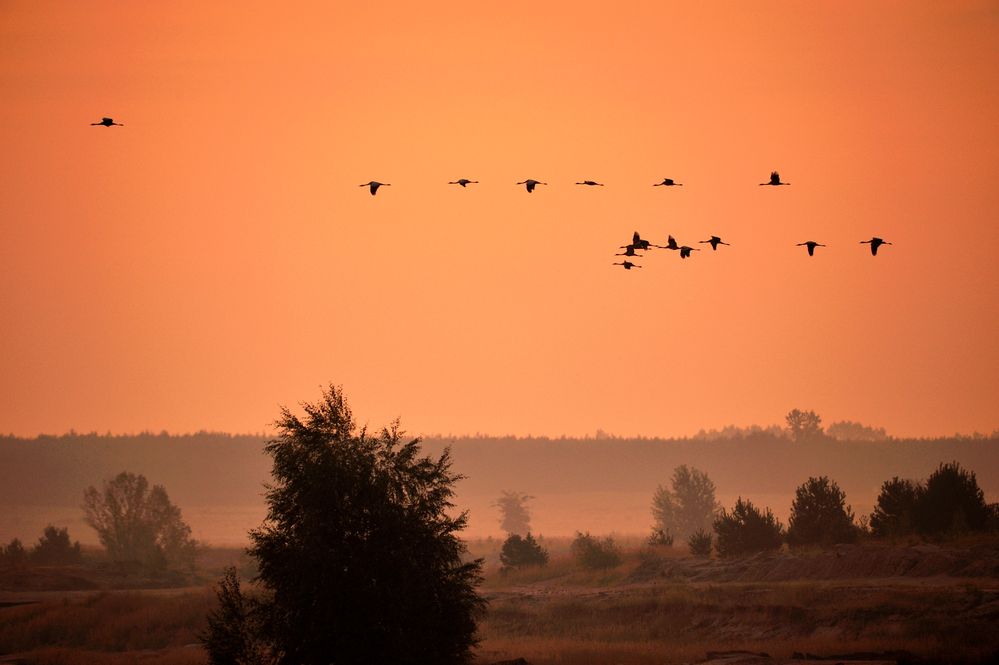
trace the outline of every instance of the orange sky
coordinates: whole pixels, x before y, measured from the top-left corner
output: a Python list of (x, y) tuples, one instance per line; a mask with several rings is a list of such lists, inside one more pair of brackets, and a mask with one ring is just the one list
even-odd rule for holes
[[(281, 405), (317, 399), (321, 383), (342, 383), (360, 420), (378, 426), (399, 415), (408, 431), (433, 433), (681, 435), (728, 424), (775, 423), (792, 407), (816, 409), (827, 423), (849, 418), (885, 427), (896, 436), (946, 434), (999, 428), (999, 85), (999, 6), (996, 2), (630, 3), (625, 11), (610, 3), (297, 3), (290, 11), (275, 3), (7, 1), (0, 5), (0, 432), (268, 430)], [(635, 229), (661, 243), (669, 232), (688, 245), (716, 233), (733, 245), (680, 262), (675, 253), (653, 252), (631, 273), (609, 265)], [(874, 235), (895, 242), (875, 258), (857, 241)], [(811, 259), (794, 244), (810, 238), (830, 245)], [(513, 184), (527, 177), (550, 182), (530, 196)], [(374, 197), (356, 185), (372, 179), (393, 183)], [(793, 186), (758, 188), (774, 168)], [(126, 124), (124, 128), (89, 127), (104, 114)], [(461, 176), (483, 181), (465, 190), (444, 184)], [(687, 184), (682, 188), (650, 187), (667, 175)], [(575, 187), (588, 177), (608, 184), (602, 188)]]

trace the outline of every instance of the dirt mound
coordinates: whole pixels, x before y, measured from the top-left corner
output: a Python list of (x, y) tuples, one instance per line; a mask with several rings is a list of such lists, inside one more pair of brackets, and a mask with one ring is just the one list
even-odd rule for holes
[(630, 581), (641, 582), (657, 578), (680, 579), (689, 581), (744, 582), (815, 580), (871, 579), (901, 577), (999, 578), (999, 553), (993, 547), (981, 546), (962, 548), (924, 544), (907, 547), (893, 547), (881, 545), (840, 545), (831, 550), (787, 551), (726, 559), (705, 560), (691, 559), (653, 559), (644, 561), (633, 573)]

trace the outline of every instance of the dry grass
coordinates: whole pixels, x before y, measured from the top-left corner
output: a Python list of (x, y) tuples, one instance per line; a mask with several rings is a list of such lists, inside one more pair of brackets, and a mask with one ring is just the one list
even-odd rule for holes
[(76, 598), (67, 598), (2, 609), (0, 625), (0, 653), (29, 653), (41, 655), (44, 648), (52, 652), (47, 658), (62, 658), (65, 650), (111, 653), (137, 652), (147, 650), (175, 650), (198, 642), (197, 634), (203, 629), (207, 613), (214, 602), (214, 595), (207, 589), (171, 594), (147, 592), (104, 592)]

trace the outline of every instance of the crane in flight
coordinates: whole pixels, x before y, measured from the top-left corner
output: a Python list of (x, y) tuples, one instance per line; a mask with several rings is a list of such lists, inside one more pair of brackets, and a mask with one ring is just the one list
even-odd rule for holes
[(616, 262), (611, 265), (619, 265), (623, 266), (627, 270), (634, 268), (641, 268), (642, 266), (633, 263), (626, 260), (622, 262)]
[(383, 183), (375, 181), (370, 181), (370, 182), (359, 185), (361, 187), (369, 187), (371, 196), (376, 195), (378, 188), (382, 186), (391, 186), (391, 183)]
[(819, 243), (815, 241), (808, 241), (796, 244), (796, 246), (806, 246), (807, 250), (809, 256), (813, 256), (816, 247), (826, 247), (826, 245)]
[(467, 184), (478, 184), (478, 181), (472, 181), (466, 178), (462, 178), (456, 181), (450, 182), (447, 184), (456, 184), (462, 186), (463, 188), (467, 186)]
[(107, 117), (103, 117), (100, 122), (90, 123), (92, 127), (93, 126), (102, 126), (106, 127), (117, 126), (124, 126), (123, 124), (114, 122), (112, 118)]
[(714, 235), (709, 238), (711, 239), (699, 241), (699, 243), (710, 243), (713, 251), (716, 251), (718, 244), (730, 246), (730, 244), (722, 241), (720, 237)]
[(680, 247), (675, 239), (672, 235), (669, 235), (667, 244), (664, 248), (672, 250), (680, 250)]
[(772, 171), (770, 177), (770, 181), (765, 183), (759, 183), (760, 186), (776, 186), (791, 185), (787, 182), (781, 182), (779, 174), (777, 171)]
[(879, 247), (884, 244), (891, 245), (892, 243), (884, 240), (878, 237), (872, 237), (871, 240), (860, 241), (861, 244), (865, 244), (869, 243), (872, 255), (876, 256)]
[(640, 257), (640, 254), (636, 254), (636, 250), (642, 248), (636, 247), (633, 243), (622, 247), (625, 251), (621, 253), (616, 253), (615, 256)]
[(531, 179), (516, 183), (518, 185), (525, 185), (528, 193), (532, 193), (538, 184), (547, 185), (548, 183), (543, 182)]
[(691, 251), (700, 251), (700, 249), (687, 246), (679, 246), (680, 255), (681, 259), (686, 259), (691, 255)]
[(654, 183), (653, 186), (670, 186), (668, 187), (677, 186), (683, 186), (683, 184), (675, 182), (672, 178), (664, 178), (662, 182)]
[(599, 186), (604, 186), (604, 184), (591, 180), (583, 180), (585, 181), (575, 183), (576, 185)]

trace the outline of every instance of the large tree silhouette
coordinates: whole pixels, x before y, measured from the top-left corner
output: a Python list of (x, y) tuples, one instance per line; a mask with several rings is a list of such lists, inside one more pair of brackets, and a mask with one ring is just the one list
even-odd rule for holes
[[(224, 587), (226, 601), (214, 617), (204, 641), (214, 662), (227, 662), (227, 653), (260, 653), (259, 644), (246, 649), (232, 643), (235, 636), (250, 634), (263, 636), (274, 662), (299, 665), (390, 663), (460, 663), (468, 661), (475, 642), (476, 619), (485, 605), (474, 589), (480, 578), (481, 561), (463, 562), (464, 546), (456, 534), (465, 527), (466, 514), (451, 516), (453, 485), (461, 476), (452, 473), (449, 450), (436, 459), (421, 456), (418, 438), (404, 443), (397, 423), (374, 436), (356, 426), (341, 389), (330, 385), (316, 404), (304, 404), (303, 419), (284, 407), (277, 422), (278, 436), (265, 447), (273, 459), (273, 483), (267, 491), (268, 516), (261, 527), (251, 532), (250, 554), (258, 560), (260, 597), (250, 606), (241, 606), (234, 595), (241, 593), (231, 579)], [(230, 623), (253, 619), (250, 632)]]

